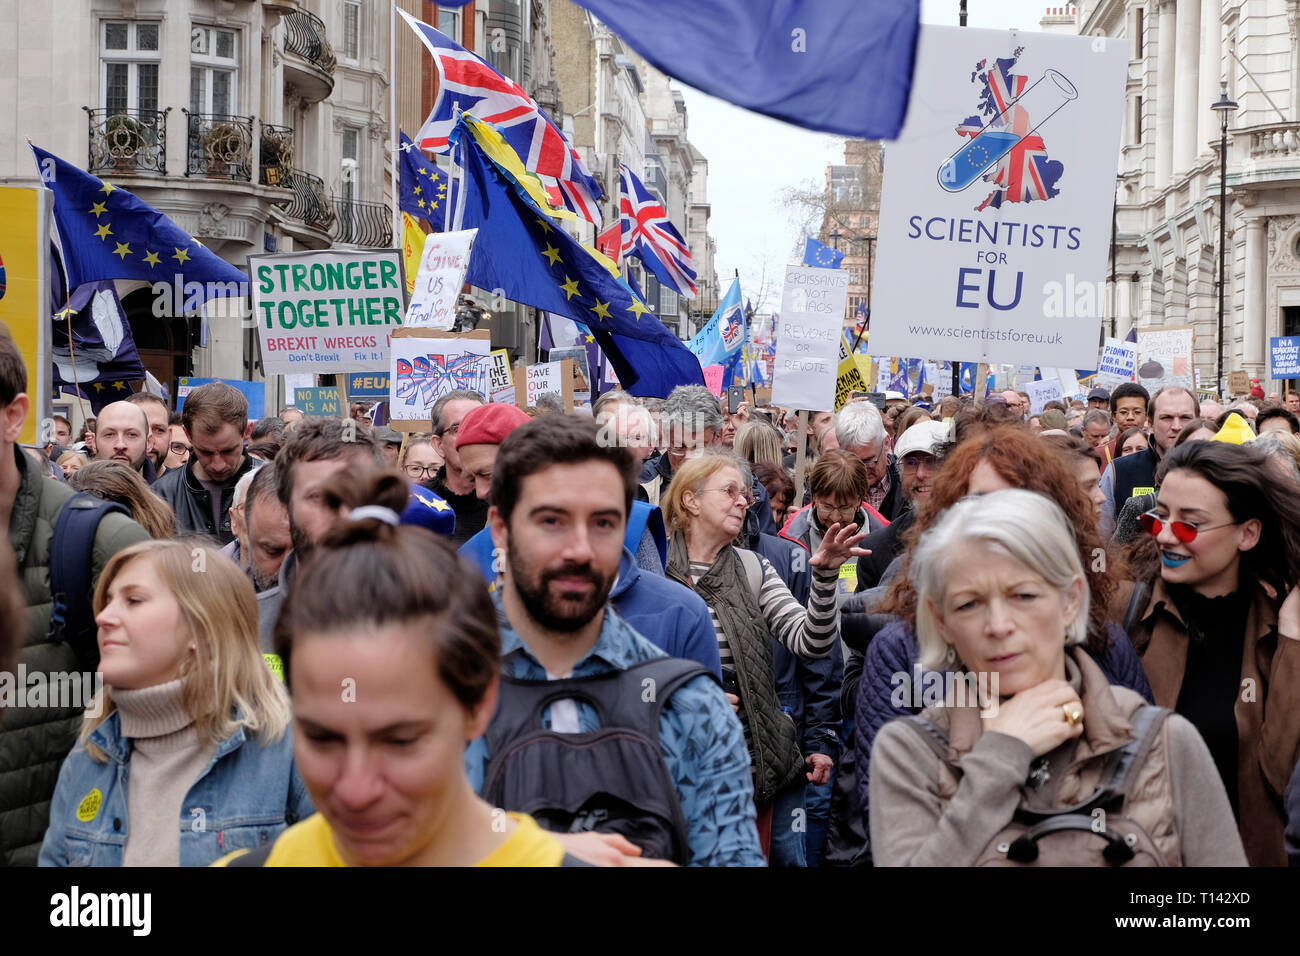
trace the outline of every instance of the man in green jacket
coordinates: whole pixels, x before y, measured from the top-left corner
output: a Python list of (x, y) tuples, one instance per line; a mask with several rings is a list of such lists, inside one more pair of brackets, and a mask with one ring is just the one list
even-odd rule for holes
[[(82, 669), (75, 653), (67, 644), (48, 638), (52, 603), (49, 569), (51, 537), (59, 512), (74, 493), (65, 484), (44, 477), (17, 444), (29, 411), (27, 371), (21, 354), (6, 328), (0, 323), (0, 526), (8, 527), (9, 543), (15, 553), (19, 582), (27, 607), (27, 636), (18, 658), (20, 673), (6, 678), (18, 697), (18, 678), (23, 675), (29, 688), (40, 682), (52, 692), (68, 685), (55, 675), (79, 673)], [(12, 706), (6, 704), (0, 723), (0, 865), (35, 865), (48, 820), (48, 807), (62, 762), (75, 742), (83, 711), (80, 706), (26, 706), (26, 693)], [(93, 547), (93, 573), (96, 578), (114, 553), (150, 536), (137, 523), (119, 513), (105, 515), (98, 528)], [(47, 705), (70, 704), (68, 700), (49, 700)]]

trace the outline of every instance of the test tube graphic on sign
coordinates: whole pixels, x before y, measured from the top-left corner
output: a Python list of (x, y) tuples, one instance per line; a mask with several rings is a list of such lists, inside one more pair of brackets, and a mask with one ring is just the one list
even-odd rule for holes
[[(937, 177), (942, 188), (952, 193), (963, 191), (988, 171), (1023, 139), (1034, 134), (1053, 116), (1078, 96), (1078, 91), (1071, 81), (1055, 70), (1049, 69), (996, 116), (977, 134), (947, 159), (938, 170)], [(1017, 124), (1018, 110), (1027, 118), (1023, 123)], [(1022, 133), (1016, 130), (1017, 125), (1025, 127)], [(994, 126), (1000, 116), (1003, 125)]]

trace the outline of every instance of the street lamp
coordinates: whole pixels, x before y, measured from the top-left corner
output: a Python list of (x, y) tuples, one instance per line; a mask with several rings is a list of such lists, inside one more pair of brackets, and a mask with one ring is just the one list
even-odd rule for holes
[(1221, 97), (1210, 107), (1219, 114), (1221, 127), (1220, 160), (1220, 210), (1218, 285), (1217, 351), (1216, 385), (1221, 388), (1223, 379), (1224, 299), (1224, 281), (1226, 230), (1226, 157), (1228, 124), (1231, 114), (1237, 110), (1238, 104), (1229, 98), (1227, 92), (1227, 81), (1221, 81)]

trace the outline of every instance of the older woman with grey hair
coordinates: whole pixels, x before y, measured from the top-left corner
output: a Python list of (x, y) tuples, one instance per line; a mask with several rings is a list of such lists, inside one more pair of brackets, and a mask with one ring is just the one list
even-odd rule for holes
[(1055, 502), (1033, 492), (1012, 489), (961, 500), (921, 537), (911, 563), (918, 594), (917, 627), (922, 669), (945, 671), (945, 683), (919, 716), (891, 721), (877, 735), (871, 756), (870, 827), (876, 865), (1189, 865), (1245, 865), (1245, 856), (1230, 805), (1206, 745), (1186, 718), (1146, 704), (1136, 693), (1111, 685), (1081, 647), (1087, 631), (1089, 593), (1070, 523)]

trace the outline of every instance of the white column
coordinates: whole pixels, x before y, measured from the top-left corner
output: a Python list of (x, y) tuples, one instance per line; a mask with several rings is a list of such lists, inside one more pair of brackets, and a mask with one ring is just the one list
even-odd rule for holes
[(1218, 135), (1218, 117), (1210, 107), (1219, 98), (1221, 71), (1222, 44), (1221, 37), (1221, 0), (1201, 0), (1201, 43), (1199, 73), (1199, 94), (1196, 106), (1197, 116), (1196, 155), (1214, 151), (1208, 144)]
[(1200, 56), (1200, 6), (1197, 0), (1185, 0), (1177, 15), (1175, 115), (1173, 172), (1179, 174), (1190, 168), (1198, 152), (1196, 140), (1200, 104), (1198, 100), (1198, 72)]
[(1263, 216), (1245, 220), (1245, 267), (1243, 341), (1243, 365), (1248, 372), (1262, 373), (1265, 353), (1265, 321), (1267, 270), (1266, 220)]
[(1156, 135), (1156, 186), (1163, 189), (1172, 179), (1175, 90), (1176, 11), (1173, 0), (1162, 0), (1159, 12), (1157, 47)]

